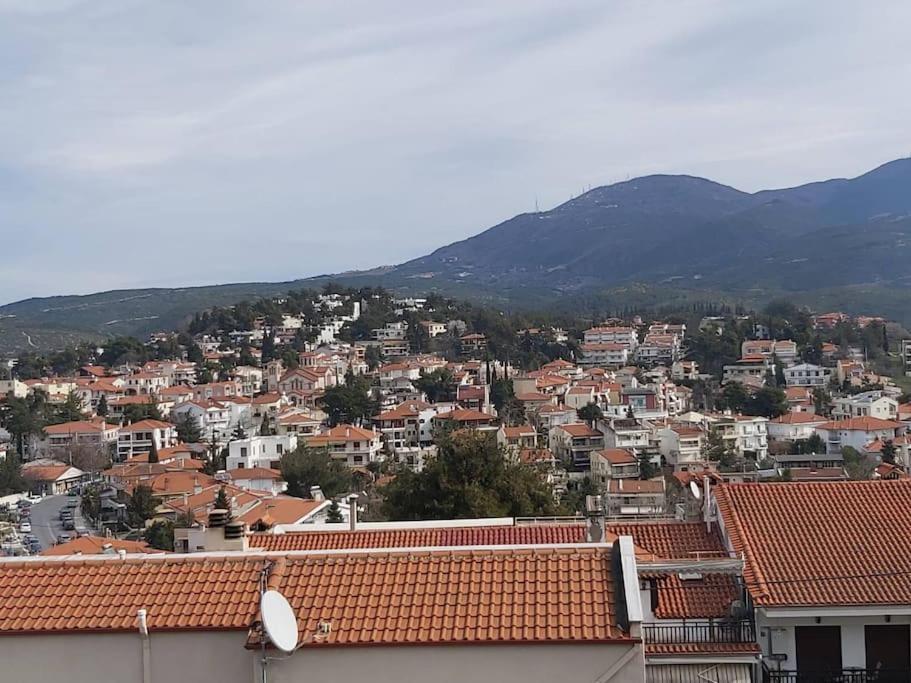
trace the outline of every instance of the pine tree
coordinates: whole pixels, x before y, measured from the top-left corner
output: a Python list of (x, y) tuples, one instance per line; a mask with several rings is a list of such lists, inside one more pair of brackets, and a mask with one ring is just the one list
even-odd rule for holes
[(101, 417), (106, 417), (109, 413), (109, 408), (106, 397), (105, 395), (102, 395), (99, 400), (96, 407), (96, 414)]
[(231, 517), (231, 503), (228, 497), (224, 486), (222, 486), (217, 493), (214, 503), (214, 508), (228, 511), (228, 516)]
[(148, 455), (148, 461), (150, 464), (155, 463), (159, 463), (159, 456), (157, 444), (153, 433), (153, 437), (151, 441), (151, 444)]
[(340, 507), (337, 501), (333, 500), (328, 510), (327, 515), (327, 523), (342, 523), (344, 520)]

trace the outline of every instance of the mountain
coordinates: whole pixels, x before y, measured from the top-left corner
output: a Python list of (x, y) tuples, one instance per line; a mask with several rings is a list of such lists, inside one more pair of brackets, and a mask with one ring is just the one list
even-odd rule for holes
[(690, 176), (654, 175), (594, 189), (549, 211), (521, 214), (469, 238), (437, 249), (431, 254), (393, 267), (279, 283), (252, 283), (193, 288), (116, 291), (85, 296), (32, 299), (0, 307), (0, 350), (55, 346), (65, 341), (174, 328), (196, 311), (333, 280), (352, 285), (380, 285), (408, 293), (432, 291), (509, 306), (571, 306), (608, 301), (614, 308), (635, 303), (721, 298), (755, 305), (781, 295), (814, 306), (876, 313), (911, 322), (911, 158), (888, 163), (856, 178), (828, 180), (790, 188), (747, 193), (709, 180)]

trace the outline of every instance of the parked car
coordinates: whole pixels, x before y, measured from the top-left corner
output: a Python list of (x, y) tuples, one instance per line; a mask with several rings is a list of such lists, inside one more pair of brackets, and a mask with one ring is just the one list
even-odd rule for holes
[(57, 539), (58, 543), (63, 544), (61, 543), (66, 543), (72, 540), (72, 538), (70, 534), (66, 533), (62, 533), (58, 535)]
[(75, 524), (71, 517), (68, 519), (64, 520), (63, 524), (63, 528), (66, 530), (75, 530)]
[(79, 506), (79, 500), (76, 498), (69, 498), (66, 502), (65, 508), (74, 509)]
[(72, 518), (73, 514), (73, 510), (66, 508), (62, 508), (59, 513), (59, 519), (62, 521), (68, 518)]
[(17, 505), (20, 509), (29, 507), (33, 504), (31, 500), (27, 498), (23, 498), (18, 501)]
[(19, 528), (20, 532), (25, 533), (30, 533), (32, 530), (30, 522), (26, 520), (20, 522)]

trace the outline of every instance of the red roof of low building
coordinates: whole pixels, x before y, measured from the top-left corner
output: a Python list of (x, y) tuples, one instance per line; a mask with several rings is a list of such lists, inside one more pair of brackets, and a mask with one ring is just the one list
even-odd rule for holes
[(830, 431), (869, 431), (892, 430), (906, 426), (898, 422), (878, 418), (870, 416), (864, 416), (841, 420), (827, 422), (821, 425), (818, 429)]
[(133, 541), (86, 535), (65, 543), (52, 546), (39, 554), (43, 556), (74, 555), (98, 555), (123, 550), (130, 554), (141, 553), (160, 553), (164, 551), (153, 548), (143, 541)]
[(888, 524), (888, 530), (884, 530), (884, 520), (903, 520), (911, 506), (911, 479), (889, 481), (724, 484), (715, 489), (720, 512), (735, 551), (745, 555), (744, 579), (755, 603), (762, 607), (803, 607), (893, 605), (911, 605), (911, 584), (906, 573), (911, 562), (911, 534), (903, 524)]

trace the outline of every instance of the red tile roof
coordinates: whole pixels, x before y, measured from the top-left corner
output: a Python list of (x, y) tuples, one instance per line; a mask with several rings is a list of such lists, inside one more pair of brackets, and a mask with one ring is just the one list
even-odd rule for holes
[(109, 548), (111, 552), (121, 550), (132, 554), (139, 553), (159, 553), (164, 552), (148, 546), (145, 542), (124, 540), (95, 536), (81, 536), (71, 541), (53, 546), (41, 552), (41, 556), (73, 555), (77, 554), (86, 555), (104, 554)]
[(755, 603), (761, 607), (911, 604), (911, 534), (904, 525), (889, 522), (904, 519), (911, 506), (911, 479), (890, 481), (726, 484), (716, 488), (718, 506), (734, 550), (745, 555), (744, 579)]
[(628, 449), (616, 448), (610, 448), (599, 451), (595, 451), (607, 460), (612, 465), (636, 464), (637, 460), (636, 458)]
[(279, 569), (281, 590), (298, 613), (301, 637), (314, 633), (320, 620), (332, 622), (331, 635), (306, 647), (342, 645), (399, 645), (528, 642), (601, 642), (628, 639), (615, 623), (613, 586), (609, 558), (602, 548), (559, 549), (366, 554), (340, 558), (333, 556), (290, 559)]
[(818, 429), (830, 431), (866, 431), (892, 430), (906, 426), (898, 422), (878, 418), (870, 416), (865, 416), (843, 420), (827, 422), (821, 425)]
[[(302, 640), (315, 632), (319, 622), (331, 622), (331, 634), (320, 639), (310, 639), (304, 647), (437, 644), (599, 642), (631, 640), (616, 624), (610, 558), (604, 548), (579, 548), (520, 550), (413, 551), (276, 556), (267, 585), (284, 593), (296, 612)], [(0, 561), (0, 634), (136, 630), (137, 610), (147, 609), (149, 630), (249, 630), (257, 617), (260, 573), (268, 558), (261, 556), (150, 556), (143, 557)]]
[(361, 549), (368, 548), (449, 547), (474, 546), (557, 544), (585, 542), (587, 528), (582, 524), (562, 524), (545, 525), (432, 528), (419, 528), (388, 530), (352, 530), (291, 532), (283, 534), (253, 533), (249, 538), (250, 547), (271, 551)]

